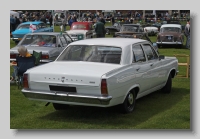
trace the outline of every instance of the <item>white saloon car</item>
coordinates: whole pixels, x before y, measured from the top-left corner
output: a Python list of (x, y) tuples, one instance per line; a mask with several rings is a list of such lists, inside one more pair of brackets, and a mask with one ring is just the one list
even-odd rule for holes
[(32, 100), (44, 101), (53, 103), (54, 109), (59, 110), (65, 108), (66, 106), (73, 105), (93, 106), (100, 107), (109, 107), (120, 104), (121, 108), (125, 113), (129, 113), (133, 111), (135, 106), (136, 100), (137, 99), (155, 91), (162, 89), (163, 92), (170, 93), (172, 85), (172, 78), (174, 78), (178, 72), (178, 60), (174, 57), (159, 56), (150, 42), (145, 40), (129, 38), (95, 38), (91, 39), (82, 40), (70, 43), (67, 48), (64, 49), (54, 62), (49, 63), (27, 70), (24, 74), (23, 87), (22, 92), (24, 96)]
[(144, 30), (149, 34), (147, 35), (152, 35), (152, 36), (157, 34), (158, 32), (159, 34), (159, 31), (157, 27), (151, 26), (146, 26), (148, 27), (144, 27)]

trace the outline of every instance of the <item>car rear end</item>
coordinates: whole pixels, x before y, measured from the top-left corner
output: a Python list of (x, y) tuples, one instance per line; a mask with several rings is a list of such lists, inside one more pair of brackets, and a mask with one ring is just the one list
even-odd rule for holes
[(121, 67), (120, 65), (112, 64), (111, 65), (102, 63), (84, 62), (51, 62), (53, 63), (46, 64), (31, 70), (27, 71), (24, 75), (24, 87), (22, 90), (23, 95), (30, 99), (49, 102), (56, 103), (76, 105), (95, 106), (103, 107), (107, 107), (111, 105), (110, 102), (112, 98), (109, 94), (109, 84), (106, 77), (102, 78), (104, 74), (117, 68)]

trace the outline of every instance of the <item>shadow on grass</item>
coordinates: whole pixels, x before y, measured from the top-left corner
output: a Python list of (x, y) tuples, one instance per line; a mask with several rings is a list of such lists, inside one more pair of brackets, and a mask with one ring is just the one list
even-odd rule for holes
[(60, 122), (69, 122), (74, 121), (72, 122), (83, 124), (81, 123), (88, 124), (98, 127), (103, 127), (104, 124), (108, 124), (113, 127), (117, 126), (119, 128), (126, 128), (127, 124), (130, 129), (130, 125), (135, 126), (145, 121), (146, 121), (152, 117), (169, 109), (175, 105), (179, 102), (180, 102), (183, 97), (189, 94), (189, 89), (179, 88), (172, 88), (172, 92), (169, 94), (165, 94), (160, 91), (157, 91), (144, 97), (137, 100), (136, 107), (134, 111), (132, 113), (128, 114), (122, 114), (119, 109), (119, 106), (116, 106), (108, 108), (93, 107), (81, 106), (70, 106), (67, 110), (59, 111), (54, 111), (44, 116), (40, 117), (43, 120), (48, 120)]

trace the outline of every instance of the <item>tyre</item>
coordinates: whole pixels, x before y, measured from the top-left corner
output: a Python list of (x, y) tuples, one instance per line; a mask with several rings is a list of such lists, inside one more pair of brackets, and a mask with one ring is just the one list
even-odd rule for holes
[(121, 103), (122, 112), (125, 113), (130, 113), (134, 110), (136, 102), (136, 94), (134, 90), (133, 90), (129, 92), (126, 97), (123, 103), (122, 105)]
[(172, 79), (171, 74), (169, 74), (168, 79), (166, 85), (162, 88), (162, 92), (166, 93), (170, 93), (171, 92), (172, 84)]
[(53, 106), (55, 110), (66, 110), (69, 106), (70, 105), (63, 104), (53, 103)]

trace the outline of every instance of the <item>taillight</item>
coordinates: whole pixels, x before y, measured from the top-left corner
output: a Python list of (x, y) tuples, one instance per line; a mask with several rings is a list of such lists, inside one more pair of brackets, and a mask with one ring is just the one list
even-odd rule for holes
[(24, 74), (23, 77), (23, 87), (24, 89), (28, 89), (29, 88), (28, 81), (28, 74)]
[(15, 54), (10, 54), (10, 58), (14, 58), (15, 59), (17, 55)]
[(107, 84), (106, 79), (102, 79), (101, 84), (101, 94), (104, 95), (108, 95)]
[(42, 59), (49, 59), (49, 55), (42, 55)]

